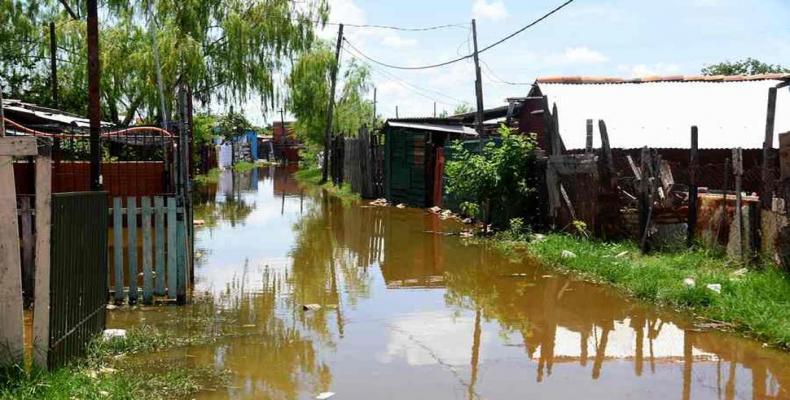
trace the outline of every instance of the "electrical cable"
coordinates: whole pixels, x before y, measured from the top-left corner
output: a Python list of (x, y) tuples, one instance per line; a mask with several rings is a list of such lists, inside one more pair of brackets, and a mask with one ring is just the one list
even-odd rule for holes
[[(343, 41), (347, 44), (360, 56), (376, 64), (386, 67), (395, 69), (410, 70), (430, 69), (444, 66), (468, 59), (473, 57), (475, 54), (469, 54), (439, 63), (421, 66), (399, 66), (386, 63), (372, 58), (363, 53), (344, 37)], [(478, 51), (478, 55), (499, 45), (541, 22), (570, 4), (576, 0), (567, 0), (557, 7), (516, 31), (489, 45)]]

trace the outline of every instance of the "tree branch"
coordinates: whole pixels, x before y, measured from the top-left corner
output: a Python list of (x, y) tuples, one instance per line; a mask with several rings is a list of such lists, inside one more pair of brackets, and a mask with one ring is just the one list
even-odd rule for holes
[(69, 15), (75, 20), (80, 20), (79, 16), (75, 13), (73, 9), (68, 5), (65, 0), (59, 0), (59, 1), (64, 7)]

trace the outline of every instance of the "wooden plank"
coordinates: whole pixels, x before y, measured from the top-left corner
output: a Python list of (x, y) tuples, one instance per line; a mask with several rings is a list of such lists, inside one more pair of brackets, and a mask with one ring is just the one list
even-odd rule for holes
[(22, 269), (22, 277), (25, 306), (34, 298), (33, 295), (35, 274), (34, 261), (34, 243), (35, 239), (33, 231), (33, 208), (31, 208), (31, 197), (22, 197), (20, 200), (19, 218), (20, 222), (22, 255), (21, 261)]
[(697, 222), (698, 192), (697, 180), (698, 160), (698, 126), (692, 126), (691, 131), (691, 144), (689, 156), (690, 157), (689, 166), (689, 201), (687, 221), (687, 236), (686, 240), (688, 248), (693, 245)]
[(137, 303), (138, 297), (138, 284), (137, 286), (138, 274), (137, 245), (137, 216), (136, 197), (130, 195), (127, 199), (127, 228), (128, 236), (127, 241), (128, 247), (127, 251), (128, 257), (128, 264), (129, 278), (128, 285), (129, 289), (128, 298), (129, 304), (133, 304)]
[(736, 219), (739, 228), (738, 237), (738, 246), (739, 252), (738, 256), (743, 260), (745, 256), (744, 251), (743, 211), (742, 208), (742, 178), (743, 174), (742, 153), (742, 148), (732, 149), (733, 173), (735, 177), (736, 205)]
[(51, 247), (51, 177), (52, 171), (50, 158), (38, 156), (36, 160), (36, 199), (35, 204), (36, 214), (35, 218), (36, 230), (35, 259), (35, 297), (33, 323), (33, 362), (41, 368), (46, 368), (47, 364), (50, 334), (50, 307)]
[(23, 314), (21, 268), (19, 246), (16, 194), (13, 167), (13, 159), (9, 156), (0, 156), (0, 212), (0, 243), (0, 366), (22, 363), (23, 357)]
[(640, 182), (642, 178), (641, 172), (637, 166), (636, 165), (633, 159), (630, 155), (626, 156), (628, 162), (636, 181)]
[(593, 149), (593, 120), (591, 119), (587, 119), (586, 122), (586, 143), (585, 152), (588, 153), (592, 153)]
[(114, 294), (115, 302), (119, 304), (124, 301), (124, 285), (123, 250), (123, 224), (121, 207), (122, 197), (115, 197), (113, 200), (113, 236), (115, 285), (115, 292)]
[(0, 156), (38, 156), (37, 142), (35, 137), (29, 136), (20, 137), (16, 136), (9, 136), (5, 137), (0, 137)]
[(780, 166), (781, 176), (783, 180), (790, 179), (790, 132), (779, 135), (780, 149)]
[(773, 180), (770, 172), (772, 165), (772, 156), (774, 136), (774, 131), (776, 107), (777, 89), (776, 87), (769, 88), (764, 141), (763, 146), (760, 196), (761, 210), (771, 210), (773, 199)]
[(165, 205), (163, 197), (157, 195), (154, 199), (155, 225), (155, 234), (156, 238), (155, 249), (155, 269), (156, 273), (155, 286), (155, 294), (159, 296), (163, 296), (166, 294), (165, 287), (165, 279), (166, 275), (165, 270)]
[(143, 304), (153, 304), (153, 267), (151, 228), (152, 216), (151, 197), (141, 197), (142, 217), (142, 250), (143, 272)]
[(167, 294), (169, 299), (176, 299), (177, 277), (177, 238), (176, 199), (173, 197), (168, 197), (167, 200), (167, 282)]
[(176, 296), (178, 304), (186, 304), (186, 290), (187, 274), (186, 276), (187, 253), (188, 247), (186, 237), (186, 222), (182, 215), (182, 220), (177, 222), (177, 285)]
[(608, 133), (608, 131), (604, 120), (599, 120), (599, 129), (601, 138), (602, 152), (601, 156), (603, 159), (604, 164), (607, 173), (605, 177), (608, 181), (606, 183), (607, 185), (611, 185), (611, 181), (615, 174), (614, 163)]

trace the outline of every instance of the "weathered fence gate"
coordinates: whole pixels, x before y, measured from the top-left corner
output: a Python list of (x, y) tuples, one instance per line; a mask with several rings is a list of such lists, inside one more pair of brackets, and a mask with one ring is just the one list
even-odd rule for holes
[(352, 138), (339, 135), (333, 138), (330, 153), (330, 170), (333, 183), (337, 184), (348, 183), (353, 191), (360, 194), (362, 198), (376, 198), (384, 196), (383, 178), (384, 174), (383, 167), (383, 161), (384, 153), (380, 135), (370, 133), (364, 125), (359, 131), (357, 137)]
[[(73, 357), (83, 355), (91, 338), (102, 332), (105, 326), (105, 310), (107, 295), (107, 212), (107, 192), (53, 193), (51, 207), (51, 240), (49, 282), (49, 291), (44, 286), (37, 292), (36, 301), (36, 314), (41, 313), (39, 321), (48, 322), (48, 326), (36, 326), (36, 340), (47, 340), (46, 354), (38, 354), (39, 359), (50, 369), (60, 367)], [(38, 353), (44, 350), (42, 346), (37, 348)], [(47, 285), (39, 279), (38, 284)]]
[(177, 206), (176, 196), (167, 197), (139, 197), (139, 208), (137, 197), (128, 197), (124, 206), (123, 197), (114, 197), (111, 211), (113, 218), (113, 247), (112, 258), (114, 289), (113, 297), (116, 303), (123, 303), (127, 296), (130, 304), (136, 304), (139, 298), (140, 282), (142, 282), (142, 299), (144, 304), (152, 304), (155, 296), (164, 296), (181, 304), (186, 303), (186, 287), (189, 280), (189, 271), (188, 264), (191, 257), (187, 237), (187, 220), (184, 207)]

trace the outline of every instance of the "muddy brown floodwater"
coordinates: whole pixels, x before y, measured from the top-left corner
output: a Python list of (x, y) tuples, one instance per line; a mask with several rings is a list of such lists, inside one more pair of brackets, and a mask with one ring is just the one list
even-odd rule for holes
[[(201, 188), (196, 200), (196, 216), (207, 223), (195, 230), (197, 259), (193, 305), (116, 310), (109, 316), (109, 327), (128, 327), (149, 324), (176, 335), (210, 336), (213, 340), (154, 354), (134, 356), (149, 365), (217, 368), (231, 373), (228, 386), (211, 387), (195, 396), (202, 399), (312, 399), (322, 392), (335, 392), (333, 399), (733, 399), (790, 398), (790, 354), (730, 334), (700, 330), (686, 317), (631, 301), (606, 288), (560, 275), (531, 261), (510, 261), (493, 249), (464, 243), (462, 238), (430, 232), (457, 232), (461, 227), (422, 210), (346, 205), (320, 193), (304, 193), (286, 169), (272, 167), (241, 174), (225, 172), (217, 185)], [(319, 310), (303, 311), (304, 304), (321, 304)]]

